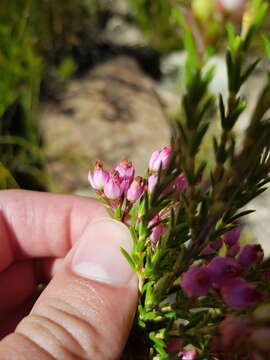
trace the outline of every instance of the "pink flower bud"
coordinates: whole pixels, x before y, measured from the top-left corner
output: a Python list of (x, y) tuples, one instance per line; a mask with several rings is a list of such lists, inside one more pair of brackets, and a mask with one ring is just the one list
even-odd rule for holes
[(153, 225), (157, 224), (152, 230), (152, 232), (150, 236), (150, 239), (152, 247), (154, 247), (159, 239), (164, 233), (165, 232), (165, 228), (163, 224), (162, 223), (158, 224), (157, 223), (161, 221), (161, 219), (159, 215), (156, 215), (149, 223), (148, 228), (152, 227)]
[(187, 185), (187, 181), (184, 174), (183, 173), (179, 175), (176, 180), (176, 188), (178, 191), (182, 191), (186, 189)]
[(118, 171), (114, 170), (113, 172), (109, 174), (109, 177), (104, 186), (104, 192), (105, 196), (111, 200), (115, 200), (120, 198), (123, 192), (123, 190), (121, 186), (121, 180)]
[(158, 180), (158, 174), (156, 173), (151, 174), (148, 178), (148, 189), (149, 193), (153, 193), (153, 192)]
[(161, 150), (158, 149), (154, 151), (151, 156), (149, 162), (149, 169), (154, 171), (154, 167), (155, 169), (157, 165), (157, 169), (159, 169), (160, 162), (159, 158), (160, 160), (160, 154)]
[(237, 243), (239, 240), (241, 231), (240, 227), (236, 227), (236, 228), (224, 234), (223, 239), (225, 244), (230, 247)]
[(88, 178), (89, 182), (93, 189), (98, 190), (102, 190), (105, 184), (109, 177), (109, 176), (108, 172), (103, 169), (103, 165), (101, 162), (97, 161), (95, 165), (94, 170), (93, 172), (89, 171), (88, 176)]
[(131, 179), (132, 182), (134, 176), (135, 170), (131, 162), (126, 158), (124, 158), (124, 159), (120, 161), (120, 163), (115, 166), (115, 170), (118, 171), (120, 177), (123, 178), (125, 177)]
[(212, 274), (210, 270), (205, 267), (193, 266), (191, 266), (188, 270), (188, 271), (184, 273), (182, 278), (181, 285), (183, 289), (187, 294), (190, 297), (196, 297), (203, 296), (207, 295), (208, 291), (211, 289), (213, 281), (212, 280)]
[(187, 186), (187, 182), (185, 177), (184, 174), (180, 174), (177, 178), (172, 181), (172, 183), (170, 183), (164, 192), (165, 194), (173, 190), (179, 192), (184, 191)]
[(240, 309), (248, 307), (254, 303), (262, 299), (263, 294), (257, 290), (255, 285), (239, 277), (229, 280), (222, 286), (221, 290), (221, 294), (224, 300), (229, 306), (233, 308)]
[(171, 147), (169, 146), (165, 146), (162, 150), (158, 150), (154, 151), (150, 158), (149, 163), (149, 170), (152, 171), (158, 171), (161, 165), (162, 169), (164, 169), (168, 166), (170, 158), (171, 152)]
[(247, 268), (251, 266), (257, 262), (257, 261), (263, 257), (263, 250), (261, 246), (262, 245), (251, 244), (247, 244), (249, 245), (245, 245), (237, 259), (238, 263), (242, 266)]
[(138, 176), (133, 180), (133, 181), (127, 191), (127, 195), (126, 196), (128, 201), (134, 202), (138, 200), (142, 195), (144, 191), (144, 183), (142, 177)]
[(182, 351), (177, 355), (179, 356), (181, 360), (192, 360), (196, 359), (197, 355), (197, 354), (196, 350), (185, 350), (187, 351)]
[(246, 0), (217, 0), (218, 5), (221, 10), (225, 12), (234, 12), (243, 11), (245, 6)]

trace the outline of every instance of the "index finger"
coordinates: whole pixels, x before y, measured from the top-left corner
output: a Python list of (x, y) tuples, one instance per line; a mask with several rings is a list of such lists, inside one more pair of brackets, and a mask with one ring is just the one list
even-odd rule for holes
[(107, 216), (103, 207), (98, 201), (89, 198), (71, 195), (62, 195), (22, 190), (1, 190), (0, 195), (0, 272), (16, 260), (37, 257), (64, 257), (75, 242), (80, 236), (87, 225), (93, 220), (97, 218)]

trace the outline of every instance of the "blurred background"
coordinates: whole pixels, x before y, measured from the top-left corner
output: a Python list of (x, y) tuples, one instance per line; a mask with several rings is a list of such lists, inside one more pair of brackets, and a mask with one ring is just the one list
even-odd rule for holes
[[(225, 24), (229, 19), (239, 30), (247, 0), (58, 0), (2, 0), (0, 14), (0, 187), (14, 187), (14, 182), (7, 177), (8, 170), (21, 188), (45, 191), (88, 194), (87, 172), (97, 158), (110, 167), (125, 156), (131, 159), (136, 166), (140, 175), (144, 174), (151, 151), (170, 143), (169, 122), (178, 115), (182, 93), (184, 89), (182, 77), (185, 57), (181, 35), (181, 29), (174, 15), (174, 9), (181, 10), (195, 37), (198, 49), (202, 54), (207, 51), (211, 56), (210, 62), (216, 66), (216, 74), (211, 84), (211, 92), (227, 94), (225, 58)], [(243, 116), (237, 130), (240, 136), (245, 127), (249, 112), (263, 83), (267, 64), (263, 58), (260, 65), (243, 91), (243, 95), (249, 99), (248, 111)], [(268, 209), (270, 202), (264, 194), (263, 200), (259, 199), (256, 204), (259, 214), (258, 226), (259, 236), (267, 236), (261, 225), (262, 217), (269, 219)], [(259, 36), (250, 55), (251, 60), (257, 55), (262, 56), (262, 40)], [(270, 16), (265, 19), (264, 30), (269, 36)], [(208, 156), (211, 144), (205, 143), (204, 155)], [(213, 131), (219, 131), (213, 119)]]

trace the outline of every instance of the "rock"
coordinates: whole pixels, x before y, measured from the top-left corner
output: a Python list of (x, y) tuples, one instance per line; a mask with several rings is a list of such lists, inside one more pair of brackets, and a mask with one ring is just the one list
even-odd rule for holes
[(43, 106), (41, 117), (41, 126), (44, 139), (45, 153), (48, 159), (47, 169), (54, 182), (57, 186), (56, 190), (72, 192), (88, 187), (87, 176), (90, 164), (94, 164), (95, 160), (102, 160), (106, 167), (111, 167), (122, 158), (127, 157), (135, 164), (139, 175), (143, 174), (147, 167), (149, 157), (152, 151), (169, 143), (170, 136), (168, 124), (159, 98), (155, 90), (153, 81), (142, 72), (137, 64), (133, 59), (126, 57), (117, 57), (96, 67), (83, 78), (70, 81), (58, 105), (51, 103)]
[(127, 21), (123, 17), (115, 15), (108, 20), (106, 27), (102, 35), (102, 40), (111, 44), (119, 46), (138, 47), (144, 46), (147, 44), (146, 40), (144, 36), (138, 27), (134, 24)]
[(114, 13), (122, 16), (126, 16), (131, 14), (132, 12), (131, 5), (130, 7), (130, 2), (126, 0), (98, 0), (98, 6), (99, 10), (105, 11), (109, 11), (110, 13)]
[(270, 224), (269, 220), (270, 198), (270, 193), (269, 189), (257, 198), (251, 201), (247, 207), (247, 209), (252, 209), (257, 211), (247, 216), (245, 220), (245, 225), (251, 233), (254, 238), (254, 241), (260, 243), (264, 250), (266, 258), (270, 256)]

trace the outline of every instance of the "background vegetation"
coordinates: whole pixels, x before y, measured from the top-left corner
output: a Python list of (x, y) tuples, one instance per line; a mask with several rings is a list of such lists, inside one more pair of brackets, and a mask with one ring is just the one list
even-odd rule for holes
[[(0, 14), (0, 161), (13, 175), (22, 188), (46, 190), (51, 186), (44, 170), (45, 160), (42, 150), (42, 136), (39, 129), (39, 102), (52, 96), (55, 101), (61, 92), (66, 81), (72, 76), (80, 74), (100, 59), (100, 51), (107, 51), (109, 45), (103, 43), (102, 32), (112, 14), (111, 6), (114, 2), (107, 0), (100, 1), (96, 0), (2, 0)], [(174, 7), (185, 6), (185, 15), (200, 47), (211, 47), (213, 52), (222, 51), (222, 38), (224, 34), (224, 25), (229, 16), (219, 13), (213, 1), (197, 0), (190, 1), (180, 0), (121, 0), (128, 5), (130, 10), (124, 17), (127, 22), (138, 27), (144, 33), (146, 48), (155, 50), (158, 59), (162, 56), (182, 48), (180, 28), (174, 16)], [(237, 24), (238, 19), (232, 16), (228, 18)]]
[(41, 149), (42, 141), (38, 123), (38, 106), (40, 98), (40, 89), (44, 86), (51, 73), (62, 82), (66, 79), (76, 70), (76, 64), (71, 55), (72, 49), (94, 24), (96, 11), (95, 2), (86, 0), (68, 0), (64, 2), (60, 0), (27, 0), (26, 2), (18, 0), (11, 1), (3, 0), (0, 12), (0, 72), (1, 76), (0, 87), (0, 145), (1, 161), (11, 172), (23, 188), (47, 189), (47, 181), (43, 168), (45, 160)]

